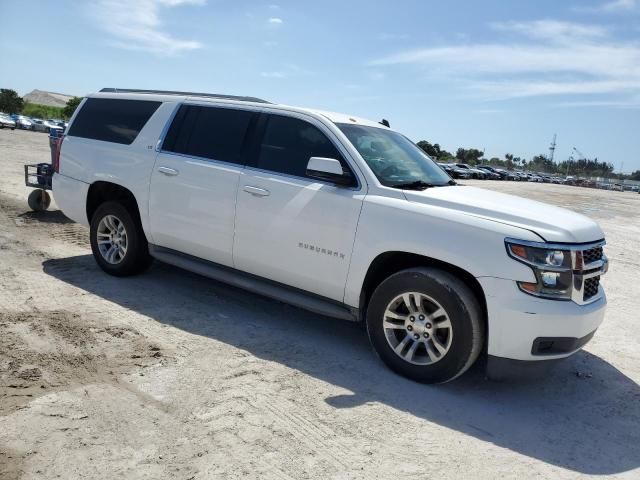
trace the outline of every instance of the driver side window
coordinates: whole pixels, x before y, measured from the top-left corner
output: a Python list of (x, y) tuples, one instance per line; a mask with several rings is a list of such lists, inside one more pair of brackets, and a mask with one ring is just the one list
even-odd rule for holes
[(316, 127), (308, 122), (295, 118), (279, 115), (269, 115), (262, 139), (259, 146), (256, 167), (262, 169), (300, 177), (306, 177), (306, 168), (311, 157), (323, 157), (336, 159), (340, 161), (344, 169), (348, 168), (342, 156), (335, 146), (327, 136)]

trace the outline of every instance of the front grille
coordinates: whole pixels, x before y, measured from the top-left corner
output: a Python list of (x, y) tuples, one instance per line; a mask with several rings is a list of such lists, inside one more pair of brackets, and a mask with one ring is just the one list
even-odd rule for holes
[(589, 278), (584, 281), (583, 301), (587, 301), (598, 293), (600, 278), (600, 276), (594, 276), (596, 277)]
[(596, 247), (591, 249), (585, 250), (582, 252), (583, 260), (584, 265), (587, 265), (591, 263), (603, 259), (603, 247)]

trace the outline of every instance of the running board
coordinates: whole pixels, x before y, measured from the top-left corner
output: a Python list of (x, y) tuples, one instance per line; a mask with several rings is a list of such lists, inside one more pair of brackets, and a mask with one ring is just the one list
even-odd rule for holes
[(334, 301), (266, 279), (170, 249), (149, 244), (149, 251), (152, 257), (160, 261), (221, 282), (283, 302), (324, 316), (351, 321), (359, 321), (358, 309), (353, 309)]

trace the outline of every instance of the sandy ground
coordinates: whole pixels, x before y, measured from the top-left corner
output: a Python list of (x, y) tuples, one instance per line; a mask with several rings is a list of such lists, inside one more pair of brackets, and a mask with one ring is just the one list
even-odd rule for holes
[(639, 298), (640, 195), (549, 185), (481, 181), (482, 186), (558, 204), (596, 218), (606, 230), (611, 269), (604, 281), (610, 300), (605, 323), (584, 351), (557, 365), (550, 376), (505, 383), (487, 382), (479, 365), (453, 384), (426, 387), (395, 376), (375, 357), (359, 325), (321, 317), (157, 263), (143, 276), (119, 280), (101, 273), (90, 255), (85, 229), (69, 222), (56, 208), (42, 214), (28, 213), (21, 165), (49, 159), (45, 134), (2, 130), (0, 142), (0, 479), (82, 478), (103, 479), (306, 478), (576, 478), (586, 476), (640, 478), (640, 341)]

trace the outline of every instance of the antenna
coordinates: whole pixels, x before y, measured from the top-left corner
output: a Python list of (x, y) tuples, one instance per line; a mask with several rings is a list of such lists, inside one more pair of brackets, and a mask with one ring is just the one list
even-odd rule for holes
[(556, 147), (556, 142), (557, 134), (554, 133), (552, 142), (551, 143), (549, 149), (550, 154), (549, 157), (549, 158), (552, 163), (554, 159), (554, 155)]

